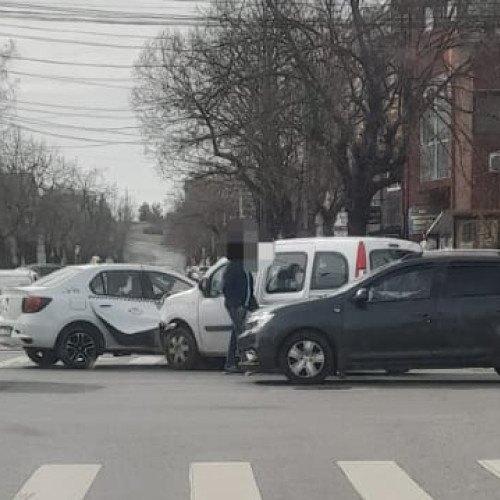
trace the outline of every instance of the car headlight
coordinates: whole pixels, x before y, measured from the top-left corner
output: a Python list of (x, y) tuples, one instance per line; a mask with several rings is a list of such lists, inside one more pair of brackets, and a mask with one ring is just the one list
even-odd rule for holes
[(273, 312), (267, 311), (263, 311), (261, 312), (253, 313), (248, 319), (246, 323), (246, 330), (256, 330), (260, 329), (268, 323), (274, 316)]

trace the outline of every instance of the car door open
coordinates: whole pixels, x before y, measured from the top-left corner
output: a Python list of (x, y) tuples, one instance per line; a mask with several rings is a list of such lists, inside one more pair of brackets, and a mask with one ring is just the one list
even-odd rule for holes
[(199, 320), (200, 342), (204, 351), (216, 355), (225, 353), (228, 347), (232, 328), (232, 323), (224, 303), (224, 296), (222, 292), (223, 284), (223, 279), (226, 267), (225, 263), (218, 268), (205, 280), (206, 286), (199, 300)]

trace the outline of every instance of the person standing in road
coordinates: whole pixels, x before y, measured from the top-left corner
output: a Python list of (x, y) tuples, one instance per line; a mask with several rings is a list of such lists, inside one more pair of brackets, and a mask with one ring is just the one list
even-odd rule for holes
[(237, 339), (241, 335), (244, 321), (254, 299), (253, 290), (253, 278), (250, 272), (246, 272), (243, 262), (243, 245), (239, 243), (228, 244), (228, 256), (229, 262), (224, 275), (223, 293), (225, 298), (225, 306), (228, 312), (232, 322), (232, 328), (230, 341), (224, 370), (228, 373), (239, 373), (240, 370), (237, 364)]

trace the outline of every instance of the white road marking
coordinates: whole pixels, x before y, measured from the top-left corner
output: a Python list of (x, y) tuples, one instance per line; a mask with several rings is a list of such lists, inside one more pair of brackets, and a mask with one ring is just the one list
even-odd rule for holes
[(13, 500), (83, 500), (95, 479), (102, 465), (45, 465), (36, 470), (18, 493)]
[(500, 460), (478, 460), (478, 463), (484, 468), (494, 475), (500, 478)]
[(337, 463), (352, 484), (363, 500), (432, 500), (432, 498), (412, 480), (405, 471), (398, 466), (395, 462), (389, 461), (342, 461)]
[(164, 363), (165, 359), (164, 356), (160, 355), (150, 355), (146, 356), (141, 356), (133, 359), (127, 364), (134, 365), (158, 365)]
[(0, 368), (13, 367), (18, 367), (32, 365), (34, 366), (32, 362), (25, 356), (18, 356), (14, 358), (13, 358), (0, 362)]
[(207, 463), (195, 463), (191, 464), (190, 472), (191, 500), (262, 500), (250, 463), (246, 462), (211, 462)]

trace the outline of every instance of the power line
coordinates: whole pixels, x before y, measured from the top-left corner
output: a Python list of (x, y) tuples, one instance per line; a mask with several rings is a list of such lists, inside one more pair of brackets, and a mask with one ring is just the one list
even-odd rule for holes
[(22, 106), (16, 106), (16, 111), (39, 114), (55, 118), (55, 119), (62, 118), (93, 118), (101, 120), (110, 120), (115, 121), (119, 120), (122, 121), (129, 122), (135, 119), (135, 117), (132, 113), (130, 116), (122, 115), (112, 115), (91, 113), (75, 112), (69, 112), (56, 110), (36, 109), (28, 107)]
[(19, 100), (15, 99), (17, 103), (28, 104), (43, 107), (47, 107), (65, 109), (84, 110), (93, 111), (116, 112), (125, 112), (129, 113), (133, 110), (125, 108), (104, 108), (88, 107), (78, 106), (66, 105), (47, 103), (42, 103), (34, 101)]
[(87, 137), (73, 136), (69, 135), (50, 132), (40, 130), (29, 127), (12, 122), (7, 121), (3, 123), (15, 126), (22, 130), (30, 132), (54, 137), (93, 143), (99, 144), (112, 145), (146, 145), (146, 141), (114, 141), (108, 140), (92, 139)]
[(191, 14), (172, 14), (168, 15), (156, 13), (137, 14), (137, 12), (133, 12), (121, 10), (101, 9), (82, 7), (70, 7), (66, 5), (54, 5), (40, 4), (28, 2), (14, 2), (2, 1), (0, 6), (9, 9), (19, 9), (28, 12), (52, 12), (60, 14), (69, 15), (97, 16), (118, 17), (146, 19), (148, 18), (154, 20), (168, 18), (178, 20), (192, 19), (196, 17)]
[(124, 83), (131, 82), (133, 78), (118, 78), (96, 77), (87, 77), (56, 75), (42, 75), (38, 73), (20, 72), (16, 70), (8, 70), (8, 73), (20, 75), (25, 76), (35, 76), (33, 77), (47, 76), (52, 78), (56, 78), (73, 79), (80, 81), (103, 82), (115, 82)]
[(133, 65), (116, 64), (100, 63), (81, 63), (70, 61), (59, 61), (50, 59), (32, 58), (20, 56), (10, 55), (5, 58), (10, 59), (31, 62), (47, 64), (69, 66), (74, 66), (116, 69), (134, 69), (137, 67), (148, 67), (153, 68), (155, 67), (160, 68), (165, 66), (161, 64), (153, 65), (144, 65), (138, 64), (137, 66)]
[(142, 26), (140, 25), (159, 26), (171, 25), (182, 26), (194, 26), (200, 23), (204, 19), (200, 16), (175, 14), (139, 14), (135, 12), (118, 11), (99, 9), (74, 8), (51, 6), (36, 4), (5, 2), (0, 2), (0, 13), (3, 18), (30, 19), (30, 20), (104, 24), (115, 25), (131, 25)]
[[(11, 33), (0, 32), (0, 36), (10, 37), (14, 38), (23, 39), (34, 40), (43, 42), (58, 43), (70, 44), (88, 46), (99, 47), (103, 47), (117, 49), (133, 50), (144, 49), (144, 45), (124, 45), (82, 41), (75, 40), (61, 39), (45, 37), (22, 35)], [(144, 37), (145, 39), (148, 37)]]
[(118, 89), (131, 90), (133, 87), (127, 87), (123, 86), (100, 83), (99, 82), (86, 80), (82, 78), (73, 77), (53, 76), (46, 75), (33, 73), (21, 72), (11, 70), (9, 73), (16, 75), (50, 80), (54, 81), (58, 81), (72, 83), (83, 85), (87, 85), (101, 87), (105, 88)]
[(25, 26), (18, 24), (4, 23), (0, 23), (0, 26), (10, 28), (16, 28), (26, 30), (42, 32), (56, 33), (61, 33), (82, 34), (96, 36), (102, 36), (108, 38), (116, 38), (137, 39), (144, 40), (149, 37), (144, 35), (124, 34), (105, 32), (90, 31), (86, 30), (68, 29), (59, 28), (55, 29), (51, 28), (34, 27), (30, 26)]
[(20, 117), (16, 115), (2, 115), (15, 120), (33, 125), (39, 125), (57, 128), (72, 129), (86, 131), (90, 132), (107, 133), (137, 137), (137, 134), (122, 132), (125, 130), (138, 130), (141, 128), (137, 126), (109, 127), (91, 127), (80, 125), (62, 124), (34, 118), (30, 118)]

